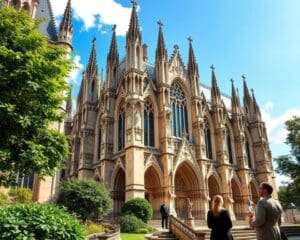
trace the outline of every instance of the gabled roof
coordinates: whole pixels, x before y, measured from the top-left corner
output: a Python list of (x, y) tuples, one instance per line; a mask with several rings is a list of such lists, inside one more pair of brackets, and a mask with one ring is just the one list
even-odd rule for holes
[(35, 14), (34, 18), (42, 18), (43, 21), (41, 23), (39, 27), (39, 32), (46, 36), (50, 41), (54, 41), (54, 42), (58, 40), (58, 36), (54, 19), (51, 5), (50, 0), (40, 0), (40, 2), (37, 7), (36, 12), (36, 16)]

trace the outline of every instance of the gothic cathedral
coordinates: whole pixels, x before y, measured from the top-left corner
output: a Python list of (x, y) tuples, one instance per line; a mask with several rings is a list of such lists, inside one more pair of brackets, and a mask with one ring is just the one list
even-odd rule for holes
[[(222, 95), (219, 89), (214, 67), (211, 67), (211, 88), (202, 85), (200, 79), (191, 39), (189, 39), (189, 54), (187, 67), (185, 67), (176, 44), (169, 59), (164, 40), (162, 23), (159, 21), (158, 37), (154, 64), (150, 63), (147, 56), (147, 45), (142, 43), (142, 34), (139, 27), (135, 1), (133, 1), (131, 17), (126, 37), (126, 55), (124, 59), (119, 59), (116, 37), (116, 26), (113, 27), (111, 43), (107, 57), (105, 80), (99, 78), (96, 57), (95, 38), (93, 42), (88, 65), (83, 75), (74, 116), (73, 117), (71, 99), (67, 102), (65, 110), (69, 114), (64, 124), (64, 132), (70, 136), (71, 155), (67, 163), (66, 176), (79, 179), (92, 178), (104, 182), (110, 191), (113, 202), (113, 215), (118, 216), (125, 201), (137, 197), (145, 198), (153, 205), (153, 219), (159, 218), (159, 205), (166, 200), (170, 205), (171, 214), (185, 219), (187, 213), (186, 205), (188, 197), (193, 203), (192, 215), (197, 219), (205, 219), (212, 198), (216, 193), (223, 196), (226, 208), (233, 214), (232, 219), (245, 220), (247, 202), (251, 200), (256, 203), (259, 197), (258, 192), (259, 182), (268, 181), (275, 185), (271, 154), (264, 122), (253, 92), (250, 95), (244, 75), (243, 106), (233, 83), (231, 97)], [(72, 50), (72, 42), (71, 1), (68, 2), (58, 34), (55, 29), (49, 0), (7, 0), (7, 2), (28, 10), (33, 17), (46, 12), (50, 20), (41, 26), (41, 32), (45, 32), (50, 42), (56, 43)], [(43, 188), (38, 181), (35, 192)]]
[(89, 177), (104, 182), (110, 191), (114, 203), (113, 216), (119, 215), (123, 203), (131, 198), (140, 197), (145, 198), (153, 205), (153, 219), (159, 218), (159, 206), (165, 200), (170, 203), (171, 213), (182, 218), (186, 217), (186, 202), (188, 197), (193, 203), (193, 216), (197, 219), (204, 219), (209, 207), (210, 201), (215, 194), (220, 194), (224, 197), (225, 205), (233, 214), (234, 219), (244, 219), (248, 201), (258, 202), (258, 187), (260, 182), (267, 181), (275, 184), (270, 151), (265, 125), (262, 120), (260, 110), (253, 93), (250, 94), (244, 77), (244, 88), (243, 107), (232, 81), (232, 96), (228, 97), (222, 95), (218, 86), (214, 66), (211, 67), (211, 89), (201, 85), (197, 63), (195, 58), (191, 39), (189, 39), (189, 57), (187, 67), (183, 64), (177, 44), (169, 59), (165, 45), (162, 25), (159, 21), (158, 38), (154, 65), (148, 62), (147, 45), (142, 43), (142, 34), (139, 27), (135, 1), (133, 1), (131, 17), (126, 37), (126, 55), (124, 59), (119, 59), (116, 37), (115, 26), (113, 28), (111, 43), (107, 57), (106, 80), (99, 80), (96, 58), (95, 40), (94, 38), (88, 65), (83, 75), (77, 102), (76, 112), (73, 118), (66, 122), (66, 131), (71, 137), (71, 156), (68, 162), (67, 175), (80, 179)]

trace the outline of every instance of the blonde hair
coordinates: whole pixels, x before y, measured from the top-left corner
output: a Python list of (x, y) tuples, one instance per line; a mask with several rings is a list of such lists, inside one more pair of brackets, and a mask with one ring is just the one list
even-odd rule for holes
[(215, 216), (218, 215), (219, 215), (220, 212), (223, 208), (223, 203), (224, 203), (223, 199), (221, 195), (216, 195), (213, 197), (212, 206), (212, 211)]

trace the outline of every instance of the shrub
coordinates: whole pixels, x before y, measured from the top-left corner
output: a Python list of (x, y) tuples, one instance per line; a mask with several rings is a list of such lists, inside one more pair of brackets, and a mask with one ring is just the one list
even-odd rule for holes
[(82, 240), (84, 237), (83, 228), (74, 216), (68, 214), (64, 210), (52, 205), (32, 204), (18, 204), (4, 207), (5, 206), (0, 207), (0, 240), (22, 239), (54, 240)]
[(10, 198), (10, 203), (14, 204), (23, 203), (31, 203), (33, 201), (32, 198), (32, 190), (28, 188), (16, 188), (14, 189), (10, 189), (8, 193), (8, 194)]
[(124, 203), (123, 207), (122, 208), (122, 213), (123, 215), (132, 214), (136, 216), (136, 217), (140, 219), (145, 223), (146, 223), (151, 219), (152, 215), (152, 208), (150, 204), (146, 199), (140, 198), (134, 198)]
[(144, 228), (146, 227), (145, 223), (141, 220), (135, 216), (133, 215), (123, 215), (125, 216), (121, 216), (119, 222), (120, 220), (121, 232), (128, 233), (138, 233), (139, 229)]
[(80, 218), (84, 221), (91, 219), (96, 219), (103, 216), (111, 210), (112, 202), (108, 191), (102, 183), (97, 182), (93, 180), (76, 180), (73, 179), (63, 182), (58, 198), (57, 203), (61, 205), (66, 207), (69, 212), (74, 213)]
[(145, 234), (149, 233), (149, 230), (146, 228), (140, 228), (138, 231), (138, 233), (142, 233)]
[(8, 196), (4, 193), (0, 192), (0, 206), (3, 205), (9, 204), (8, 203)]
[(105, 229), (103, 225), (94, 223), (92, 222), (88, 222), (85, 228), (86, 232), (86, 235), (89, 235), (95, 233), (100, 233), (105, 231)]

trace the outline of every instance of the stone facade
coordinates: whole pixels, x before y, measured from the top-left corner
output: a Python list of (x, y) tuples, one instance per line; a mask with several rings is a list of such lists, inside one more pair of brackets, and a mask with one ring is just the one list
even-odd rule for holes
[(247, 201), (252, 200), (255, 204), (258, 200), (258, 187), (260, 182), (267, 181), (275, 185), (271, 156), (265, 125), (261, 118), (261, 114), (253, 93), (249, 93), (245, 77), (243, 75), (244, 85), (243, 107), (232, 80), (232, 96), (228, 97), (221, 94), (217, 82), (214, 68), (212, 65), (212, 87), (208, 88), (202, 85), (200, 79), (191, 39), (189, 37), (189, 56), (187, 68), (185, 67), (179, 52), (179, 48), (176, 44), (170, 59), (165, 48), (162, 23), (159, 22), (158, 40), (154, 65), (148, 62), (147, 45), (142, 43), (142, 34), (139, 28), (135, 4), (134, 0), (129, 28), (126, 37), (126, 57), (120, 61), (117, 46), (115, 27), (113, 27), (111, 43), (107, 57), (106, 79), (99, 78), (96, 57), (95, 38), (92, 48), (88, 65), (83, 75), (77, 102), (76, 112), (72, 119), (64, 126), (71, 137), (71, 154), (67, 168), (67, 176), (82, 179), (88, 177), (104, 182), (110, 191), (114, 202), (113, 215), (116, 216), (120, 214), (122, 204), (129, 199), (137, 197), (146, 198), (152, 205), (154, 212), (153, 218), (159, 218), (159, 206), (165, 200), (170, 203), (171, 213), (184, 219), (187, 215), (186, 202), (188, 197), (193, 203), (193, 216), (197, 219), (204, 219), (214, 194), (219, 194), (224, 197), (225, 207), (229, 209), (234, 219), (245, 219)]

